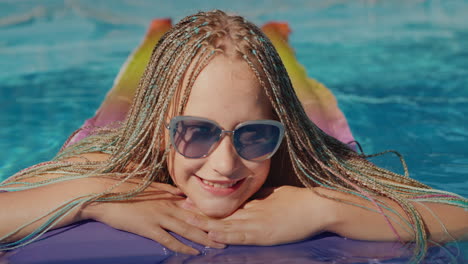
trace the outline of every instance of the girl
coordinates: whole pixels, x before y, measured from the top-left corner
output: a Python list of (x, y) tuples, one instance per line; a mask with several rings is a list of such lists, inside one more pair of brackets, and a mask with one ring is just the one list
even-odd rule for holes
[(422, 259), (429, 239), (437, 243), (465, 238), (468, 226), (467, 200), (455, 194), (433, 189), (404, 175), (399, 175), (376, 166), (341, 142), (327, 135), (309, 120), (293, 90), (287, 73), (275, 49), (259, 29), (241, 17), (227, 15), (221, 11), (199, 12), (183, 19), (165, 34), (154, 49), (125, 122), (118, 128), (101, 128), (85, 139), (60, 151), (52, 161), (39, 164), (16, 174), (3, 184), (4, 189), (17, 192), (0, 193), (0, 201), (7, 213), (0, 216), (1, 249), (7, 250), (29, 243), (45, 231), (86, 219), (101, 221), (113, 227), (153, 239), (173, 250), (189, 254), (199, 253), (171, 236), (167, 231), (172, 231), (193, 241), (211, 247), (222, 248), (227, 244), (271, 245), (298, 241), (326, 230), (352, 239), (416, 241), (415, 261)]

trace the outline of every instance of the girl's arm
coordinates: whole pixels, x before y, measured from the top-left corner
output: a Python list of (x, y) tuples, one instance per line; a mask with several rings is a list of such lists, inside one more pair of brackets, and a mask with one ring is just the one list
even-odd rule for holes
[[(79, 179), (57, 183), (26, 190), (0, 193), (0, 203), (2, 206), (2, 211), (0, 211), (0, 238), (6, 235), (25, 223), (29, 222), (55, 208), (64, 202), (87, 194), (101, 192), (105, 190), (105, 179), (89, 178), (84, 179)], [(46, 222), (48, 217), (45, 217), (19, 231), (15, 234), (7, 239), (1, 240), (2, 243), (15, 241), (24, 237)], [(81, 208), (75, 208), (72, 212), (55, 225), (54, 228), (62, 227), (86, 219), (81, 216)], [(107, 154), (91, 153), (85, 154), (80, 157), (73, 157), (65, 160), (71, 162), (83, 161), (85, 159), (96, 161), (101, 161), (107, 159)], [(47, 174), (40, 178), (30, 178), (20, 181), (32, 183), (49, 179), (60, 177), (62, 175), (51, 174)], [(7, 185), (7, 188), (21, 186), (20, 184)], [(9, 178), (6, 182), (14, 180)]]
[[(392, 230), (385, 219), (381, 214), (374, 212), (348, 204), (330, 200), (326, 200), (322, 202), (329, 204), (332, 222), (328, 223), (326, 229), (342, 236), (355, 239), (368, 240), (391, 241), (399, 239)], [(428, 238), (437, 243), (442, 243), (457, 240), (464, 240), (468, 238), (468, 212), (460, 207), (445, 204), (429, 202), (410, 202), (415, 206), (416, 210), (420, 213), (428, 234)], [(410, 241), (414, 240), (415, 232), (404, 223), (393, 213), (384, 209), (385, 213), (391, 216), (390, 220), (400, 237), (404, 241)], [(371, 202), (361, 198), (335, 191), (323, 188), (314, 188), (319, 192), (335, 198), (344, 199), (368, 208), (377, 209)], [(387, 198), (380, 197), (380, 199), (399, 214), (404, 216), (406, 214), (397, 203)], [(409, 221), (408, 217), (404, 218)]]
[[(179, 207), (186, 199), (179, 195), (180, 191), (172, 186), (160, 183), (153, 183), (131, 201), (106, 203), (96, 202), (74, 209), (51, 229), (56, 229), (82, 220), (91, 219), (100, 221), (118, 229), (134, 233), (156, 241), (172, 250), (188, 254), (198, 254), (196, 250), (182, 243), (169, 234), (166, 230), (172, 231), (200, 244), (212, 247), (221, 248), (225, 246), (207, 239), (207, 234), (200, 229), (187, 224), (181, 220), (190, 217), (193, 213)], [(15, 230), (22, 225), (31, 221), (47, 213), (68, 200), (92, 193), (100, 193), (116, 183), (116, 180), (109, 178), (85, 178), (55, 183), (48, 185), (20, 191), (0, 193), (0, 203), (2, 207), (0, 214), (0, 238)], [(0, 244), (16, 241), (26, 236), (48, 220), (52, 213), (32, 224), (27, 226), (9, 238), (0, 241)], [(114, 192), (124, 192), (133, 189), (138, 182), (127, 182), (116, 188)], [(30, 183), (38, 180), (29, 179)], [(88, 159), (93, 160), (92, 156), (87, 156)], [(58, 175), (47, 175), (51, 178)], [(46, 180), (42, 176), (40, 180)]]
[[(86, 178), (63, 182), (26, 190), (11, 192), (0, 193), (0, 203), (2, 207), (0, 214), (0, 238), (11, 232), (20, 226), (44, 214), (57, 207), (64, 202), (77, 197), (95, 192), (101, 192), (105, 190), (102, 182), (97, 179)], [(15, 241), (24, 237), (33, 231), (47, 221), (48, 217), (46, 217), (26, 227), (7, 239), (1, 241), (2, 243)], [(62, 227), (85, 219), (81, 214), (82, 207), (73, 209), (73, 211), (59, 222), (54, 228)]]
[[(248, 202), (241, 208), (228, 217), (222, 220), (215, 220), (200, 216), (186, 220), (191, 224), (195, 225), (209, 232), (208, 236), (217, 242), (229, 244), (240, 244), (271, 245), (289, 243), (306, 239), (317, 233), (328, 231), (353, 239), (384, 241), (394, 241), (398, 240), (382, 215), (356, 206), (325, 198), (317, 194), (317, 192), (333, 197), (350, 201), (371, 208), (375, 209), (374, 205), (364, 199), (323, 188), (314, 188), (315, 193), (311, 189), (289, 186), (282, 186), (277, 188), (265, 189), (259, 198)], [(468, 230), (468, 212), (461, 208), (448, 205), (432, 203), (414, 203), (427, 227), (429, 239), (438, 242), (466, 239)], [(388, 211), (384, 212), (393, 216), (390, 219), (402, 240), (414, 240), (414, 232), (404, 224)], [(381, 198), (394, 210), (400, 214), (405, 215), (397, 204), (386, 199)], [(443, 223), (451, 236), (445, 235)], [(426, 207), (433, 211), (434, 215), (426, 209)]]

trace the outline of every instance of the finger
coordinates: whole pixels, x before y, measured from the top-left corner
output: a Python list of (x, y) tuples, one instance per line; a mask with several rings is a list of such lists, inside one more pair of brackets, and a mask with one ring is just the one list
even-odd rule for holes
[(167, 201), (171, 201), (175, 202), (179, 200), (184, 200), (185, 198), (181, 196), (175, 195), (169, 192), (163, 190), (152, 188), (152, 189), (144, 191), (145, 192), (140, 193), (134, 198), (131, 200), (136, 202), (138, 201), (142, 202), (153, 201), (163, 201), (161, 200)]
[(175, 195), (183, 195), (184, 193), (178, 188), (169, 184), (159, 183), (155, 182), (150, 185), (152, 187), (157, 188), (157, 189), (166, 191)]
[(188, 224), (185, 222), (176, 218), (170, 218), (162, 221), (161, 225), (164, 229), (169, 230), (186, 238), (194, 242), (213, 248), (225, 248), (225, 245), (213, 241), (213, 240), (209, 239), (207, 233), (198, 228)]
[(271, 231), (265, 231), (261, 232), (262, 228), (261, 226), (248, 220), (232, 220), (228, 221), (223, 221), (223, 228), (210, 230), (208, 233), (208, 238), (219, 243), (229, 244), (236, 245), (271, 245), (272, 241), (266, 238), (272, 237)]
[(266, 245), (269, 243), (266, 241), (261, 238), (265, 236), (258, 234), (260, 227), (251, 221), (245, 220), (227, 220), (217, 221), (209, 220), (205, 221), (208, 234), (208, 238), (216, 242), (225, 244), (242, 245)]
[(234, 232), (243, 231), (246, 227), (251, 226), (247, 220), (221, 220), (209, 218), (201, 215), (193, 215), (186, 219), (186, 222), (190, 224), (208, 232), (215, 232), (213, 231), (222, 232)]
[(163, 246), (173, 251), (185, 254), (194, 255), (198, 255), (199, 251), (191, 247), (184, 244), (172, 236), (167, 232), (161, 228), (157, 228), (149, 237), (146, 233), (145, 237), (147, 237), (158, 242), (159, 243)]
[[(181, 226), (188, 227), (186, 226), (193, 228), (197, 230), (197, 233), (193, 233), (196, 234), (201, 234), (201, 237), (205, 240), (209, 240), (211, 242), (215, 242), (209, 239), (208, 239), (207, 234), (203, 229), (195, 225), (189, 223), (190, 219), (195, 219), (191, 222), (197, 222), (197, 223), (202, 220), (205, 221), (211, 219), (211, 218), (205, 216), (200, 214), (194, 213), (190, 211), (183, 209), (179, 210), (172, 210), (171, 215), (175, 220), (180, 221), (179, 225)], [(226, 246), (225, 245), (217, 243), (215, 244), (217, 245), (209, 245), (205, 243), (202, 242), (203, 240), (199, 241), (201, 242), (196, 241), (198, 243), (206, 245), (212, 247), (220, 248), (224, 248)], [(179, 232), (175, 232), (182, 235), (182, 233), (180, 232), (186, 233), (190, 233), (190, 231), (186, 230), (187, 231), (182, 230)], [(219, 221), (220, 220), (216, 220), (212, 219), (215, 221)]]
[(234, 232), (218, 231), (209, 231), (208, 235), (208, 239), (209, 238), (219, 243), (222, 243), (234, 245), (260, 245), (259, 241), (255, 241), (252, 233), (245, 230), (241, 231)]
[(212, 219), (202, 215), (198, 214), (194, 214), (192, 213), (182, 218), (185, 222), (193, 226), (195, 226), (205, 231), (216, 230), (222, 230), (223, 225), (222, 220)]
[[(189, 198), (184, 198), (186, 199), (175, 201), (175, 202), (180, 208), (184, 209), (193, 213), (199, 214), (203, 214), (202, 213), (198, 207), (191, 201), (190, 200)], [(183, 217), (178, 217), (181, 219), (183, 219)]]

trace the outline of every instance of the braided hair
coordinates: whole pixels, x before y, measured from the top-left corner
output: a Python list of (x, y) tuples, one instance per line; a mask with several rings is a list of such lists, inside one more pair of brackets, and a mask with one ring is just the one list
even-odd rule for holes
[[(273, 157), (272, 168), (265, 184), (271, 186), (291, 185), (311, 188), (320, 186), (366, 199), (376, 206), (368, 209), (381, 213), (398, 237), (398, 234), (383, 209), (391, 210), (379, 196), (389, 198), (400, 206), (409, 220), (393, 211), (406, 225), (406, 230), (414, 232), (416, 245), (413, 260), (420, 261), (427, 251), (427, 233), (421, 216), (410, 201), (430, 201), (468, 208), (468, 200), (456, 194), (431, 188), (409, 177), (405, 165), (405, 175), (401, 175), (379, 167), (368, 161), (369, 156), (357, 153), (348, 146), (325, 133), (308, 118), (293, 88), (286, 70), (277, 52), (269, 40), (258, 27), (239, 16), (229, 15), (219, 10), (208, 12), (201, 12), (184, 18), (167, 32), (156, 45), (139, 84), (133, 103), (124, 122), (119, 127), (111, 126), (95, 129), (91, 136), (61, 150), (51, 161), (39, 164), (17, 173), (0, 186), (0, 191), (12, 184), (21, 184), (14, 190), (23, 190), (74, 179), (90, 177), (111, 177), (120, 180), (102, 193), (92, 193), (66, 202), (41, 217), (51, 214), (49, 220), (23, 239), (10, 243), (0, 245), (0, 250), (14, 249), (32, 242), (75, 208), (89, 202), (123, 201), (128, 200), (144, 190), (153, 182), (171, 183), (167, 162), (170, 146), (164, 139), (165, 120), (170, 114), (171, 102), (178, 102), (178, 107), (172, 107), (173, 112), (182, 114), (196, 78), (213, 57), (221, 53), (227, 53), (246, 62), (263, 88), (274, 110), (275, 118), (284, 124), (286, 137), (279, 150)], [(103, 152), (111, 155), (107, 161), (70, 162), (65, 159), (91, 152)], [(133, 178), (142, 179), (135, 188), (127, 192), (114, 192), (114, 188)], [(55, 178), (29, 183), (21, 182), (25, 179), (51, 173), (59, 175)], [(37, 218), (0, 239), (5, 240), (22, 228), (33, 223)], [(326, 196), (326, 197), (359, 206), (348, 201)], [(185, 79), (185, 89), (180, 89)]]

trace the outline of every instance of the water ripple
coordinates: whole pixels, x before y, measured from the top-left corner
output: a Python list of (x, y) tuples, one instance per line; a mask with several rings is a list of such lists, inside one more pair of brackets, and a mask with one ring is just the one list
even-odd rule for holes
[(468, 97), (437, 97), (423, 96), (401, 96), (395, 95), (380, 97), (367, 95), (345, 94), (339, 92), (335, 92), (336, 95), (340, 102), (353, 103), (379, 104), (404, 104), (409, 105), (416, 106), (420, 104), (440, 104), (449, 105), (468, 104)]

